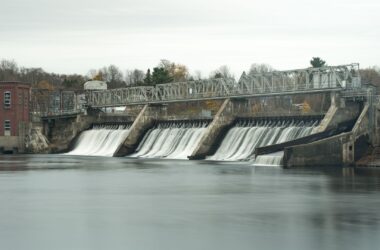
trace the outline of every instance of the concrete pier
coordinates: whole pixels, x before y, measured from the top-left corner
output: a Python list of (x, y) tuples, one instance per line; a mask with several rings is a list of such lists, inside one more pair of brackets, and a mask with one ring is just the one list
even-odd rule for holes
[(235, 117), (230, 113), (229, 107), (231, 104), (231, 99), (226, 99), (221, 106), (210, 125), (208, 127), (206, 132), (203, 136), (200, 142), (192, 154), (188, 158), (193, 160), (198, 159), (204, 159), (207, 155), (211, 155), (216, 150), (216, 146), (218, 143), (218, 138), (220, 138), (222, 134), (226, 133), (229, 127), (233, 122)]
[(117, 150), (114, 155), (116, 157), (121, 157), (125, 156), (134, 152), (142, 138), (149, 128), (150, 128), (154, 125), (154, 121), (153, 117), (149, 114), (149, 105), (145, 105), (137, 117), (134, 121), (131, 127), (128, 135), (123, 144), (121, 144), (119, 148)]
[(323, 132), (328, 129), (333, 129), (341, 123), (357, 118), (359, 116), (361, 107), (361, 103), (353, 102), (348, 102), (335, 93), (331, 93), (331, 105), (320, 124), (320, 125), (313, 130), (313, 133)]

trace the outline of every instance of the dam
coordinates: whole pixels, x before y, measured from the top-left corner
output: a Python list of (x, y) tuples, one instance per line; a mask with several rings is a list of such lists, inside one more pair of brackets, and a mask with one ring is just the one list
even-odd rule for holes
[(215, 160), (228, 160), (232, 161), (241, 160), (246, 160), (252, 158), (254, 153), (255, 148), (276, 144), (292, 140), (309, 135), (314, 127), (317, 125), (318, 121), (312, 121), (308, 122), (302, 121), (296, 121), (288, 118), (281, 120), (277, 120), (263, 119), (265, 120), (254, 119), (250, 121), (238, 121), (228, 132), (214, 155), (208, 157), (208, 159)]
[(148, 131), (135, 151), (137, 152), (129, 156), (133, 157), (151, 158), (186, 159), (191, 154), (205, 132), (207, 126), (207, 122), (203, 122), (174, 122), (160, 123)]
[[(159, 84), (155, 86), (145, 86), (86, 92), (86, 110), (72, 110), (66, 113), (44, 115), (36, 126), (41, 127), (42, 134), (52, 143), (47, 147), (48, 152), (64, 153), (68, 155), (107, 156), (120, 157), (182, 159), (214, 161), (246, 161), (258, 164), (291, 167), (311, 165), (352, 165), (367, 153), (370, 148), (376, 148), (378, 141), (376, 111), (377, 100), (374, 89), (361, 83), (358, 64), (273, 72), (249, 75), (243, 73), (238, 81), (224, 78), (176, 83)], [(108, 112), (114, 107), (123, 107), (123, 112)], [(319, 149), (318, 156), (312, 153)]]
[(128, 135), (130, 125), (93, 125), (91, 129), (84, 131), (79, 135), (73, 149), (69, 152), (65, 154), (69, 155), (79, 155), (102, 156), (112, 156), (118, 147)]

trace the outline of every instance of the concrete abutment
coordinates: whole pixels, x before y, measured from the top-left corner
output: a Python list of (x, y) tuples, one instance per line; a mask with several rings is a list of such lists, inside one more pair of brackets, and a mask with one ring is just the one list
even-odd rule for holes
[(346, 103), (344, 107), (334, 107), (334, 103), (331, 108), (335, 109), (334, 115), (330, 117), (326, 115), (328, 127), (336, 126), (338, 121), (343, 122), (351, 120), (356, 120), (355, 124), (350, 132), (343, 133), (327, 138), (310, 143), (291, 146), (284, 149), (284, 157), (283, 162), (285, 167), (323, 166), (340, 165), (354, 165), (357, 160), (365, 153), (370, 144), (369, 131), (370, 130), (368, 113), (369, 105), (366, 103), (362, 109), (360, 103)]

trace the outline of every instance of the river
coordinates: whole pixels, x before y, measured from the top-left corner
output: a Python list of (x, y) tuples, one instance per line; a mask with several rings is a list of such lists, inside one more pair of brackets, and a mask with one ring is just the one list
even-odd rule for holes
[(85, 250), (90, 249), (161, 249), (165, 250), (178, 249), (282, 249), (377, 249), (380, 244), (380, 182), (379, 171), (371, 173), (339, 168), (290, 169), (286, 170), (274, 167), (253, 167), (247, 163), (170, 160), (67, 156), (63, 155), (13, 155), (0, 157), (0, 249), (66, 250), (71, 249)]

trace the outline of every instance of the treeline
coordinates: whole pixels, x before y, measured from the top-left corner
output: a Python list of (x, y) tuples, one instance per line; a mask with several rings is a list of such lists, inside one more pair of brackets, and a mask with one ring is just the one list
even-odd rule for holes
[(33, 87), (47, 89), (51, 90), (56, 89), (75, 89), (80, 86), (81, 86), (83, 90), (83, 84), (88, 78), (84, 76), (77, 74), (69, 75), (61, 74), (49, 73), (45, 71), (41, 68), (33, 68), (19, 67), (14, 60), (8, 60), (4, 59), (0, 61), (0, 81), (19, 81), (32, 83)]
[(126, 70), (124, 74), (122, 72), (119, 68), (114, 65), (111, 65), (97, 70), (93, 69), (89, 71), (88, 75), (89, 79), (100, 80), (107, 82), (109, 88), (116, 88), (128, 86), (147, 86), (165, 83), (199, 80), (209, 78), (234, 77), (234, 76), (228, 66), (224, 65), (215, 70), (207, 77), (203, 77), (200, 71), (196, 71), (191, 75), (187, 66), (179, 63), (175, 63), (168, 60), (162, 59), (157, 66), (147, 69), (146, 71), (139, 69)]
[[(8, 60), (4, 59), (0, 61), (0, 81), (20, 81), (32, 83), (32, 87), (52, 90), (56, 89), (69, 90), (83, 90), (83, 84), (89, 80), (99, 80), (107, 82), (109, 88), (119, 88), (129, 86), (140, 86), (174, 82), (178, 82), (211, 78), (231, 78), (235, 77), (228, 66), (224, 65), (213, 71), (206, 77), (202, 76), (201, 71), (196, 71), (191, 75), (187, 66), (182, 64), (172, 62), (168, 60), (161, 60), (156, 67), (148, 68), (147, 70), (135, 69), (122, 71), (119, 67), (112, 65), (106, 66), (99, 69), (90, 69), (87, 75), (73, 74), (69, 75), (52, 73), (47, 72), (41, 68), (31, 68), (21, 67), (13, 60)], [(369, 84), (380, 87), (380, 67), (371, 67), (360, 70), (362, 83)], [(259, 64), (253, 63), (247, 72), (249, 74), (261, 73), (275, 71), (273, 67), (267, 64)], [(310, 62), (311, 67), (322, 67), (327, 63), (318, 57), (314, 57)]]
[[(120, 68), (114, 65), (105, 66), (99, 69), (90, 69), (87, 75), (73, 74), (69, 75), (63, 74), (50, 73), (41, 68), (28, 68), (20, 66), (13, 60), (2, 59), (0, 62), (0, 81), (18, 81), (29, 82), (36, 88), (49, 89), (82, 90), (85, 82), (89, 80), (99, 80), (107, 82), (109, 88), (119, 88), (129, 86), (153, 85), (157, 84), (183, 81), (204, 79), (200, 71), (196, 71), (193, 75), (190, 74), (187, 66), (167, 60), (161, 60), (158, 65), (145, 71), (139, 69), (127, 70), (123, 73)], [(224, 65), (211, 73), (209, 77), (215, 78), (222, 77), (233, 77), (229, 67)]]

